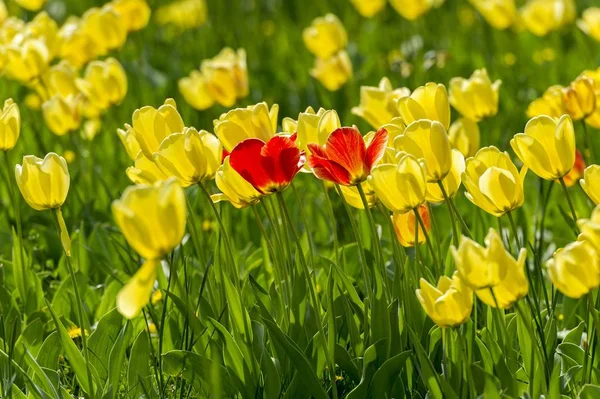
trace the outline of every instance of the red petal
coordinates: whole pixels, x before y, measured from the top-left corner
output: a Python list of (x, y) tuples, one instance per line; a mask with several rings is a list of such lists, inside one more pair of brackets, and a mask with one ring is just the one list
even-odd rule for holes
[(364, 162), (366, 149), (364, 140), (360, 133), (356, 128), (344, 127), (335, 130), (329, 137), (326, 143), (325, 147), (327, 158), (347, 170), (352, 180), (363, 177), (365, 174)]
[(266, 145), (262, 140), (254, 138), (249, 138), (239, 143), (232, 151), (230, 155), (230, 165), (235, 170), (247, 181), (251, 184), (260, 192), (264, 194), (264, 190), (268, 189), (271, 180), (263, 167), (261, 160), (261, 152)]
[(226, 157), (230, 155), (230, 152), (228, 151), (224, 148), (223, 147), (222, 152), (221, 163), (223, 163), (223, 161), (224, 161)]
[(388, 140), (388, 131), (384, 128), (380, 128), (376, 133), (373, 138), (369, 146), (366, 151), (365, 164), (366, 168), (369, 174), (374, 165), (381, 160), (385, 152)]
[(306, 161), (305, 153), (299, 149), (295, 143), (295, 137), (275, 136), (262, 148), (261, 155), (261, 161), (262, 167), (269, 176), (271, 183), (271, 190), (276, 189), (283, 188), (288, 185), (303, 166)]
[(327, 155), (325, 149), (321, 146), (315, 143), (309, 143), (308, 146), (309, 151), (310, 149), (311, 154), (313, 154), (319, 157), (327, 159)]
[(350, 185), (351, 181), (349, 172), (344, 168), (338, 164), (318, 155), (317, 156), (314, 151), (309, 158), (309, 165), (317, 178), (334, 182), (335, 183), (343, 185)]

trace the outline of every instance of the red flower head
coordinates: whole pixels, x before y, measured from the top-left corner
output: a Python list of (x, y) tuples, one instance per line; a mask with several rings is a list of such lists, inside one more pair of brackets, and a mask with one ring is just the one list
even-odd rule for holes
[(575, 152), (575, 162), (573, 167), (568, 174), (564, 176), (564, 181), (567, 186), (571, 187), (577, 183), (583, 175), (583, 173), (586, 168), (586, 164), (584, 159), (580, 151), (576, 149)]
[(359, 131), (353, 127), (343, 127), (335, 130), (327, 140), (324, 147), (313, 143), (307, 145), (311, 152), (308, 162), (314, 173), (318, 178), (346, 186), (356, 185), (366, 180), (373, 166), (383, 157), (388, 139), (388, 133), (383, 127), (377, 131), (368, 147)]
[(305, 152), (300, 150), (296, 143), (296, 134), (289, 136), (278, 135), (273, 137), (267, 142), (254, 138), (247, 139), (239, 143), (232, 151), (230, 155), (230, 165), (235, 170), (259, 192), (266, 194), (282, 191), (287, 187), (306, 162)]

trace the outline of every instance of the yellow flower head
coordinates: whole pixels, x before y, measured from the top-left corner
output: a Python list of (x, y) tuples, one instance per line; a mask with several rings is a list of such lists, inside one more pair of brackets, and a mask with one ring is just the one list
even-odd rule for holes
[(167, 99), (164, 104), (157, 109), (150, 106), (146, 106), (136, 110), (133, 114), (132, 119), (132, 127), (136, 138), (142, 151), (148, 158), (152, 158), (153, 153), (157, 151), (162, 141), (168, 136), (173, 133), (181, 133), (184, 129), (184, 124), (182, 119), (177, 110), (175, 101), (172, 99)]
[(159, 259), (172, 251), (175, 247), (181, 243), (185, 231), (186, 217), (186, 204), (184, 192), (175, 179), (170, 179), (151, 185), (141, 185), (131, 186), (126, 189), (121, 198), (113, 202), (112, 209), (116, 222), (127, 241), (139, 255), (146, 259)]
[(577, 26), (586, 34), (596, 40), (600, 41), (600, 7), (591, 7), (583, 11), (582, 18), (577, 21)]
[[(414, 247), (416, 239), (415, 234), (418, 225), (418, 240), (419, 244), (424, 243), (426, 240), (425, 234), (422, 227), (419, 223), (413, 211), (411, 211), (404, 213), (394, 213), (391, 217), (398, 241), (404, 247)], [(428, 233), (430, 231), (431, 225), (430, 217), (427, 205), (423, 204), (416, 208)]]
[(15, 178), (20, 191), (28, 205), (34, 209), (39, 211), (49, 209), (58, 208), (62, 206), (66, 199), (70, 184), (70, 177), (67, 165), (65, 159), (55, 153), (51, 152), (41, 159), (31, 155), (23, 157), (22, 165), (16, 165), (15, 170)]
[(130, 159), (134, 161), (136, 160), (140, 151), (141, 151), (140, 146), (135, 136), (135, 133), (130, 125), (126, 124), (124, 129), (117, 129), (117, 133)]
[(0, 151), (8, 151), (14, 147), (20, 135), (21, 123), (20, 111), (18, 105), (11, 99), (7, 99), (5, 102), (0, 114)]
[[(345, 201), (351, 206), (358, 209), (365, 209), (359, 192), (356, 186), (340, 186), (339, 187)], [(378, 203), (378, 199), (371, 185), (368, 181), (366, 181), (361, 183), (369, 208), (371, 208)]]
[(548, 88), (545, 92), (542, 97), (534, 100), (529, 106), (527, 110), (527, 117), (532, 118), (538, 116), (545, 115), (557, 118), (568, 112), (566, 112), (563, 102), (563, 87), (559, 85), (555, 85)]
[(329, 91), (336, 91), (344, 85), (353, 75), (352, 64), (348, 54), (344, 49), (336, 54), (326, 59), (317, 58), (313, 68), (310, 72), (310, 75), (316, 79)]
[(215, 100), (208, 91), (206, 80), (203, 74), (197, 70), (192, 70), (188, 76), (179, 79), (178, 86), (179, 91), (189, 105), (198, 110), (204, 110), (213, 106)]
[(144, 28), (148, 23), (151, 12), (150, 8), (146, 0), (112, 0), (110, 3), (112, 7), (120, 16), (123, 20), (127, 30), (130, 31), (136, 31)]
[(81, 23), (84, 31), (94, 44), (97, 55), (106, 55), (109, 51), (121, 48), (125, 44), (127, 37), (127, 28), (126, 23), (112, 7), (110, 3), (101, 8), (94, 7), (89, 9), (83, 14)]
[(220, 116), (218, 120), (213, 120), (215, 133), (226, 150), (231, 152), (236, 145), (248, 138), (257, 138), (266, 142), (276, 134), (278, 112), (279, 108), (278, 104), (273, 104), (270, 109), (265, 101), (248, 107), (234, 109)]
[(81, 115), (80, 111), (81, 103), (80, 97), (71, 95), (64, 97), (59, 95), (55, 95), (47, 101), (42, 104), (42, 112), (46, 124), (51, 131), (58, 136), (62, 136), (79, 128), (81, 124)]
[[(458, 191), (460, 187), (463, 174), (465, 170), (465, 158), (458, 150), (454, 149), (451, 152), (452, 163), (449, 172), (442, 181), (442, 184), (446, 193), (449, 197), (453, 197)], [(427, 183), (427, 190), (426, 201), (432, 203), (442, 203), (445, 199), (443, 193), (437, 183)]]
[(439, 7), (445, 0), (390, 0), (391, 6), (404, 18), (411, 21), (417, 19), (421, 16), (428, 12), (432, 7)]
[(556, 180), (566, 175), (572, 169), (575, 162), (575, 135), (572, 120), (567, 114), (558, 119), (545, 116), (535, 117), (528, 122), (525, 128), (525, 132), (515, 135), (510, 143), (516, 154), (526, 167), (530, 169), (540, 177), (547, 180)]
[(56, 95), (63, 97), (74, 96), (80, 93), (76, 84), (77, 72), (73, 66), (66, 60), (63, 60), (49, 68), (41, 77), (43, 84), (37, 85), (35, 87), (38, 94), (42, 99), (47, 100)]
[(323, 17), (316, 18), (309, 27), (305, 28), (302, 35), (305, 45), (309, 51), (319, 58), (324, 59), (328, 59), (346, 47), (348, 40), (346, 32), (338, 17), (332, 14), (328, 14)]
[(414, 156), (404, 153), (398, 153), (398, 164), (385, 163), (375, 166), (372, 170), (368, 180), (376, 195), (387, 208), (392, 212), (405, 213), (411, 211), (425, 201), (426, 191), (427, 187), (425, 170), (419, 161)]
[[(310, 106), (305, 111), (299, 114), (297, 122), (285, 117), (284, 120), (285, 126), (289, 128), (295, 125), (295, 129), (287, 132), (291, 134), (297, 132), (297, 138), (296, 142), (299, 147), (306, 152), (307, 156), (311, 153), (308, 144), (313, 143), (324, 146), (328, 138), (333, 131), (341, 127), (341, 123), (338, 115), (335, 110), (327, 110), (320, 108), (316, 114)], [(309, 166), (305, 165), (306, 169)]]
[(202, 25), (206, 22), (207, 14), (206, 0), (178, 0), (160, 7), (155, 12), (155, 20), (160, 25), (172, 25), (182, 30), (191, 29)]
[(457, 78), (451, 79), (450, 84), (449, 103), (465, 117), (473, 121), (478, 122), (487, 117), (496, 115), (498, 110), (498, 91), (502, 81), (498, 80), (492, 83), (485, 68), (473, 72), (469, 79)]
[(366, 18), (370, 18), (374, 16), (380, 12), (384, 8), (386, 4), (386, 0), (350, 0), (353, 5), (356, 9), (362, 16)]
[(400, 116), (396, 106), (396, 102), (398, 98), (409, 96), (411, 91), (407, 88), (401, 88), (393, 89), (391, 83), (387, 77), (383, 77), (377, 87), (366, 86), (362, 86), (360, 90), (360, 105), (352, 108), (352, 113), (360, 117), (369, 123), (373, 128), (378, 129), (383, 125), (388, 123), (394, 118)]
[(212, 59), (204, 60), (201, 65), (200, 71), (204, 80), (204, 86), (199, 93), (201, 96), (205, 90), (214, 101), (225, 107), (232, 107), (237, 100), (245, 97), (249, 94), (247, 65), (246, 60), (246, 53), (244, 49), (239, 49), (236, 51), (230, 48), (225, 48)]
[(421, 119), (428, 119), (440, 122), (446, 131), (450, 125), (450, 108), (447, 91), (444, 85), (433, 83), (429, 83), (418, 88), (409, 96), (399, 98), (397, 101), (398, 110), (405, 123), (408, 124)]
[(94, 39), (92, 33), (85, 28), (83, 20), (77, 17), (70, 16), (60, 29), (58, 34), (60, 43), (59, 56), (63, 59), (67, 61), (76, 68), (80, 68), (100, 55), (101, 48), (97, 47)]
[(86, 116), (92, 118), (97, 117), (104, 112), (111, 106), (120, 104), (127, 92), (128, 83), (126, 74), (121, 64), (115, 58), (109, 58), (104, 61), (92, 61), (87, 67), (83, 78), (76, 80), (76, 85), (83, 94), (86, 102), (85, 110)]
[(135, 184), (153, 184), (162, 181), (167, 180), (168, 176), (163, 172), (153, 160), (146, 157), (143, 152), (140, 151), (135, 160), (134, 166), (128, 167), (126, 173), (129, 179)]
[(590, 219), (578, 219), (577, 224), (581, 233), (578, 238), (580, 241), (583, 240), (589, 242), (594, 248), (597, 252), (600, 251), (600, 206), (596, 206), (592, 212)]
[(529, 0), (525, 6), (520, 9), (521, 20), (528, 31), (537, 36), (544, 36), (553, 31), (557, 30), (563, 26), (573, 22), (576, 17), (576, 9), (574, 0)]
[(34, 39), (42, 40), (48, 49), (50, 59), (53, 59), (59, 47), (58, 25), (55, 20), (50, 17), (44, 10), (36, 15), (33, 19), (24, 26), (18, 37), (22, 37), (24, 40), (33, 38)]
[(47, 0), (15, 0), (15, 3), (19, 5), (21, 7), (29, 11), (37, 11), (42, 8), (45, 4)]
[(461, 118), (452, 123), (448, 132), (450, 142), (453, 148), (459, 150), (466, 158), (474, 156), (480, 147), (480, 130), (476, 122), (466, 118)]
[(177, 178), (182, 187), (187, 187), (204, 181), (213, 179), (221, 162), (222, 148), (219, 141), (216, 136), (204, 130), (198, 131), (194, 128), (186, 128), (183, 133), (173, 133), (163, 140), (158, 150), (154, 155), (154, 159), (159, 168), (168, 176), (173, 176)]
[(5, 60), (4, 73), (10, 78), (18, 81), (22, 83), (28, 83), (41, 75), (46, 70), (51, 59), (49, 51), (44, 41), (40, 39), (33, 39), (28, 39), (21, 43), (8, 45), (5, 49)]
[(514, 0), (469, 0), (470, 2), (492, 27), (503, 30), (513, 25), (517, 18), (517, 10)]
[(403, 135), (398, 137), (394, 141), (394, 146), (396, 150), (408, 153), (425, 161), (427, 181), (433, 183), (440, 181), (446, 177), (452, 165), (451, 145), (445, 129), (441, 123), (437, 121), (423, 119), (414, 122), (408, 125)]
[(213, 202), (226, 201), (230, 202), (235, 208), (243, 208), (258, 203), (263, 195), (259, 192), (236, 171), (230, 166), (229, 157), (226, 157), (223, 163), (217, 171), (215, 178), (216, 184), (222, 193), (213, 195), (212, 198)]
[(596, 108), (596, 95), (594, 87), (594, 80), (589, 77), (584, 75), (579, 77), (568, 87), (563, 90), (563, 101), (566, 113), (570, 115), (573, 120), (579, 120), (587, 117), (593, 114)]
[(596, 205), (600, 204), (600, 165), (591, 165), (584, 170), (583, 178), (579, 181), (582, 188), (588, 196)]
[(523, 205), (524, 197), (523, 182), (527, 171), (526, 167), (522, 168), (520, 174), (507, 152), (501, 152), (494, 146), (481, 148), (474, 157), (466, 160), (465, 171), (462, 178), (464, 186), (467, 190), (466, 197), (477, 206), (489, 213), (498, 217)]
[(580, 240), (571, 243), (555, 252), (552, 258), (547, 261), (546, 266), (549, 277), (555, 287), (566, 296), (572, 298), (579, 298), (596, 288), (600, 285), (600, 259), (598, 253), (592, 244), (584, 240)]
[(426, 313), (438, 326), (443, 328), (450, 327), (454, 327), (462, 324), (467, 321), (471, 314), (473, 302), (473, 292), (456, 274), (451, 278), (443, 275), (438, 282), (437, 287), (433, 286), (424, 279), (420, 279), (420, 289), (415, 290), (418, 299)]

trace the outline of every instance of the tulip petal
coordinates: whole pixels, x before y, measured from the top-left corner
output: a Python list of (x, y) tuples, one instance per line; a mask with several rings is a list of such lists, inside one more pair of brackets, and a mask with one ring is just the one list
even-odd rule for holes
[(160, 265), (160, 260), (147, 260), (140, 268), (127, 284), (122, 288), (117, 297), (116, 301), (118, 310), (126, 319), (134, 319), (149, 302), (151, 293), (156, 279), (157, 269)]

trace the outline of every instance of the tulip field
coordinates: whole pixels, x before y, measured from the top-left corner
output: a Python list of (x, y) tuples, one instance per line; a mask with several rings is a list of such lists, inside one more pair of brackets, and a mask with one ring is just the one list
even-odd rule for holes
[(66, 399), (167, 398), (415, 398), (600, 398), (600, 2), (587, 0), (0, 0), (0, 398)]

